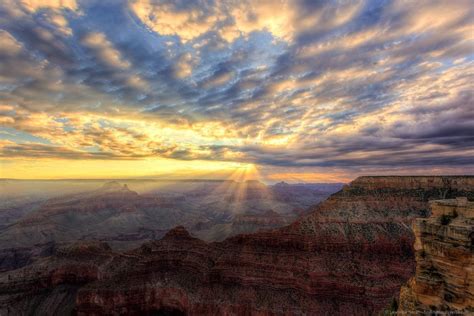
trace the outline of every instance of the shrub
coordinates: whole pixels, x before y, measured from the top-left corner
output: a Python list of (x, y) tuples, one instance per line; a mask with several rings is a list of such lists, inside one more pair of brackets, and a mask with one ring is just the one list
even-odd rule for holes
[(393, 297), (390, 305), (390, 311), (394, 312), (398, 311), (398, 303), (396, 299), (394, 298)]
[(390, 305), (386, 306), (384, 310), (379, 314), (382, 316), (390, 316), (397, 315), (398, 307), (398, 303), (395, 297), (392, 297), (392, 299), (390, 303)]
[(442, 225), (448, 225), (451, 221), (451, 216), (446, 214), (443, 214), (440, 219)]
[(452, 215), (452, 219), (459, 217), (458, 216), (458, 214), (456, 210), (453, 210)]

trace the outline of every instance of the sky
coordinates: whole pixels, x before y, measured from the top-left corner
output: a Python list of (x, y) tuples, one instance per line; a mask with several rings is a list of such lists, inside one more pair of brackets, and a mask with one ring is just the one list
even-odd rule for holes
[(271, 0), (247, 1), (203, 0), (197, 1), (123, 0), (1, 0), (0, 8), (0, 178), (120, 178), (127, 177), (226, 178), (243, 174), (266, 181), (315, 182), (347, 181), (361, 175), (408, 174), (474, 174), (474, 26), (474, 9), (469, 0), (421, 1), (363, 1)]

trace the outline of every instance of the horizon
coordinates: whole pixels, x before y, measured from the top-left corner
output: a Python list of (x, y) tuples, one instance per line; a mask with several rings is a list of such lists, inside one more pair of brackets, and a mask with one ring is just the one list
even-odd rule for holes
[(424, 175), (360, 175), (346, 182), (307, 182), (287, 181), (283, 180), (279, 181), (265, 181), (257, 178), (253, 179), (249, 178), (244, 180), (226, 179), (198, 178), (155, 178), (151, 177), (137, 178), (0, 178), (0, 182), (7, 181), (49, 181), (54, 182), (54, 181), (103, 182), (124, 182), (128, 181), (133, 182), (180, 182), (233, 182), (237, 183), (258, 182), (268, 185), (273, 185), (283, 183), (293, 185), (332, 184), (349, 184), (354, 181), (361, 178), (388, 178), (392, 177), (411, 178), (436, 177), (455, 178), (474, 178), (474, 174), (461, 174), (455, 175), (451, 174), (435, 175), (430, 175), (426, 174)]
[(300, 182), (288, 181), (266, 182), (259, 179), (248, 179), (244, 180), (224, 179), (198, 178), (184, 178), (180, 179), (162, 178), (81, 178), (56, 178), (44, 179), (12, 178), (0, 178), (0, 182), (5, 181), (52, 181), (50, 182), (59, 181), (72, 181), (95, 182), (99, 182), (103, 181), (112, 182), (123, 182), (127, 181), (134, 182), (140, 182), (138, 181), (149, 182), (233, 182), (238, 183), (255, 182), (259, 182), (268, 185), (272, 185), (281, 183), (285, 183), (293, 185), (298, 184), (346, 184), (346, 182)]

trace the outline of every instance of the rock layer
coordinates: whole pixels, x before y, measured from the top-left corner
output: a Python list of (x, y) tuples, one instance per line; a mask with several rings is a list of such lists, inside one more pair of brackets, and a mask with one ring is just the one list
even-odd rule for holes
[(443, 200), (431, 202), (432, 216), (426, 219), (417, 219), (412, 226), (416, 237), (414, 247), (416, 251), (416, 274), (400, 292), (400, 310), (404, 312), (420, 312), (447, 311), (459, 313), (474, 313), (474, 259), (473, 250), (474, 228), (474, 203), (461, 198), (454, 200)]
[(16, 315), (37, 312), (31, 304), (32, 299), (42, 308), (47, 307), (51, 310), (68, 309), (80, 315), (136, 315), (160, 313), (182, 313), (192, 315), (212, 314), (267, 315), (301, 314), (316, 315), (371, 315), (382, 309), (414, 272), (415, 264), (412, 245), (414, 238), (408, 225), (412, 218), (429, 214), (428, 200), (432, 198), (451, 197), (461, 195), (473, 197), (474, 191), (474, 177), (370, 177), (360, 178), (313, 209), (311, 213), (286, 227), (228, 238), (222, 242), (207, 243), (191, 236), (183, 227), (178, 227), (167, 233), (162, 240), (146, 243), (134, 251), (115, 253), (104, 246), (75, 246), (61, 250), (28, 266), (2, 274), (0, 284), (0, 315), (8, 309)]

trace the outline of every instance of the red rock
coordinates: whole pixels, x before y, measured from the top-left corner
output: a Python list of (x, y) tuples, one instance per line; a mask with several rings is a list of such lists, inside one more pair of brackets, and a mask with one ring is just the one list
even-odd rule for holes
[(472, 270), (474, 259), (472, 248), (473, 243), (474, 203), (465, 199), (432, 201), (432, 217), (425, 219), (418, 219), (412, 224), (416, 238), (414, 247), (416, 251), (416, 275), (401, 289), (399, 309), (401, 313), (423, 313), (423, 311), (442, 311), (447, 314), (458, 315), (470, 314), (474, 313), (474, 274)]
[[(50, 291), (41, 302), (53, 300), (57, 287), (50, 283), (42, 284), (40, 280), (56, 275), (62, 287), (69, 283), (77, 290), (71, 307), (77, 315), (145, 315), (157, 312), (182, 313), (193, 315), (288, 315), (298, 314), (319, 315), (370, 315), (380, 311), (414, 272), (413, 235), (408, 225), (412, 218), (428, 214), (428, 199), (444, 195), (473, 197), (474, 177), (452, 177), (448, 178), (426, 177), (413, 179), (409, 177), (372, 177), (359, 179), (291, 225), (282, 228), (251, 234), (238, 235), (220, 242), (207, 243), (193, 237), (182, 227), (175, 228), (159, 241), (147, 243), (136, 250), (122, 253), (113, 253), (106, 249), (83, 256), (81, 250), (75, 255), (57, 255), (14, 272), (12, 278), (8, 280), (3, 276), (0, 286), (0, 307), (10, 303), (16, 310), (32, 311), (27, 299), (19, 299), (20, 293), (24, 297), (38, 297), (38, 291)], [(85, 279), (92, 277), (86, 284), (78, 284), (78, 279), (69, 280), (61, 271), (72, 264), (85, 268)], [(37, 284), (34, 289), (18, 284)], [(97, 271), (95, 280), (93, 271)]]

